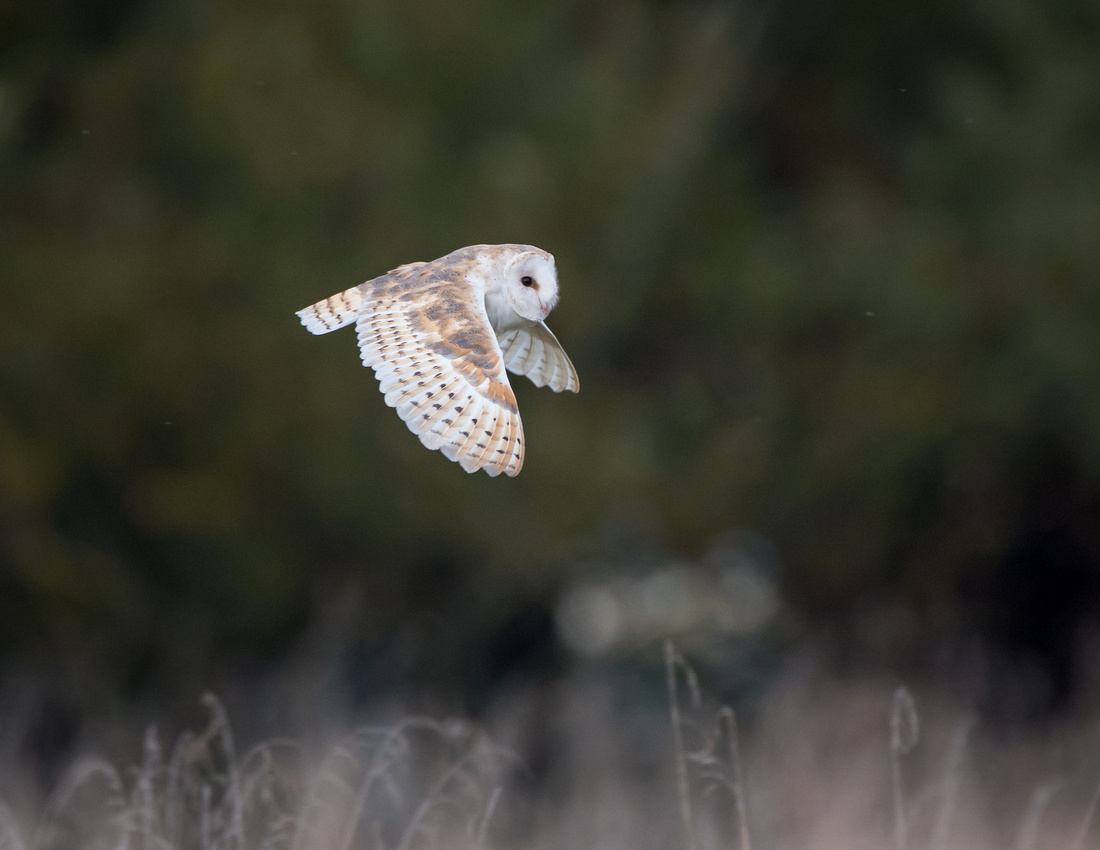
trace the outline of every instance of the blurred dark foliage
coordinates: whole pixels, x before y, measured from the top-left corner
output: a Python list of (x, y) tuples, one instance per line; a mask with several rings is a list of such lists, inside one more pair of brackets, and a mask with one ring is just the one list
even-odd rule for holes
[[(139, 0), (7, 3), (0, 8), (0, 636), (6, 675), (50, 668), (61, 708), (40, 722), (44, 748), (62, 737), (71, 704), (113, 705), (155, 694), (188, 701), (227, 672), (245, 681), (298, 652), (304, 634), (339, 650), (355, 701), (414, 691), (475, 711), (510, 681), (553, 676), (569, 661), (555, 641), (551, 606), (563, 586), (647, 559), (696, 559), (728, 528), (755, 528), (781, 552), (783, 612), (767, 638), (777, 651), (805, 640), (832, 642), (845, 658), (909, 661), (976, 639), (1049, 683), (1031, 712), (1066, 703), (1100, 601), (1100, 8), (1087, 0), (711, 3), (337, 0), (260, 3)], [(516, 381), (529, 439), (527, 466), (516, 481), (470, 476), (420, 445), (382, 401), (349, 332), (315, 339), (299, 328), (292, 311), (395, 266), (475, 242), (530, 241), (556, 254), (564, 298), (551, 323), (583, 376), (580, 396), (560, 397)]]

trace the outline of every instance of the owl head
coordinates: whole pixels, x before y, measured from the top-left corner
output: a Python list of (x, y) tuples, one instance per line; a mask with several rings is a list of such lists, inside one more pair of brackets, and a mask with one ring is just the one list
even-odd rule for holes
[(539, 322), (545, 319), (558, 301), (558, 285), (554, 257), (545, 251), (529, 246), (519, 246), (514, 256), (505, 263), (504, 270), (503, 290), (507, 299), (517, 314), (530, 321)]

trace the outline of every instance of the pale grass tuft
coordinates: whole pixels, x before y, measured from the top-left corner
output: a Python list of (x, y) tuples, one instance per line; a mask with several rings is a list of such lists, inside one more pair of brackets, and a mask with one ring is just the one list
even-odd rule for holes
[(467, 723), (411, 719), (390, 728), (361, 728), (335, 745), (312, 772), (299, 745), (285, 740), (267, 741), (239, 757), (224, 707), (209, 693), (202, 700), (210, 721), (200, 733), (186, 732), (179, 737), (166, 764), (155, 727), (146, 730), (141, 763), (130, 771), (130, 782), (104, 759), (82, 759), (69, 771), (52, 797), (28, 847), (8, 808), (0, 802), (0, 850), (349, 850), (360, 847), (382, 850), (426, 850), (437, 847), (484, 849), (491, 816), (501, 796), (501, 777), (512, 758)]
[[(694, 805), (691, 790), (693, 785), (699, 786), (702, 795), (715, 803), (715, 809), (708, 812), (706, 828), (708, 846), (717, 842), (731, 847), (734, 835), (740, 850), (752, 850), (746, 798), (744, 773), (735, 713), (731, 707), (721, 706), (713, 713), (714, 721), (703, 717), (701, 692), (695, 672), (668, 640), (665, 646), (665, 668), (680, 814), (684, 829), (686, 850), (696, 850), (700, 846), (698, 807)], [(687, 688), (689, 716), (685, 717), (680, 704), (679, 678), (682, 674)], [(699, 739), (697, 747), (689, 751), (685, 744), (685, 732)], [(724, 827), (721, 822), (723, 810), (729, 813)], [(722, 833), (728, 833), (727, 841), (723, 841)]]

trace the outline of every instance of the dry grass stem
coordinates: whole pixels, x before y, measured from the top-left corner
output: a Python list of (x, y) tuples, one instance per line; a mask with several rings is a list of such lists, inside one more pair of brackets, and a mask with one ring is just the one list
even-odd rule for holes
[(670, 718), (672, 729), (680, 813), (684, 828), (686, 850), (697, 850), (697, 840), (695, 830), (682, 729), (677, 680), (677, 668), (683, 669), (687, 675), (694, 676), (675, 649), (671, 641), (667, 641), (665, 648), (665, 660)]
[(890, 728), (890, 746), (895, 832), (895, 850), (907, 850), (907, 814), (902, 779), (901, 758), (916, 745), (919, 733), (918, 718), (914, 703), (907, 689), (903, 686), (897, 688), (894, 694)]
[(737, 813), (737, 826), (741, 850), (752, 850), (747, 810), (745, 786), (739, 739), (735, 712), (730, 708), (724, 705), (719, 712), (720, 722), (725, 728), (728, 739), (730, 753), (731, 789)]

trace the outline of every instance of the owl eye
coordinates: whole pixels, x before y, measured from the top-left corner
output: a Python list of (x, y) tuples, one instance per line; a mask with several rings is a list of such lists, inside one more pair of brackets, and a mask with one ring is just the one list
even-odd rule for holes
[(530, 276), (522, 276), (521, 281), (522, 285), (526, 287), (530, 287), (534, 286), (534, 279)]

